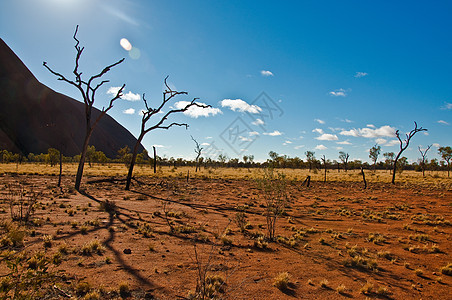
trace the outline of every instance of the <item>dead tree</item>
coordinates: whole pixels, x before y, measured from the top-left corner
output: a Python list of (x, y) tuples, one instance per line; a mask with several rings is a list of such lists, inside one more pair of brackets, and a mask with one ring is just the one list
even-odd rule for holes
[(85, 106), (85, 112), (86, 124), (84, 141), (82, 146), (82, 150), (77, 172), (75, 184), (75, 189), (79, 191), (82, 178), (87, 149), (88, 147), (90, 138), (97, 124), (108, 111), (113, 107), (113, 103), (122, 96), (122, 94), (125, 84), (118, 90), (115, 96), (111, 99), (107, 108), (103, 107), (99, 115), (93, 120), (92, 111), (95, 98), (95, 94), (102, 85), (109, 82), (108, 80), (103, 80), (96, 84), (95, 82), (97, 81), (114, 67), (118, 65), (124, 61), (124, 58), (112, 64), (107, 66), (99, 73), (90, 77), (88, 81), (82, 80), (82, 73), (79, 69), (79, 61), (85, 47), (79, 47), (80, 43), (76, 36), (78, 31), (78, 26), (77, 24), (73, 38), (76, 42), (75, 47), (76, 50), (75, 65), (73, 72), (76, 80), (69, 80), (63, 75), (52, 70), (47, 64), (47, 62), (43, 62), (43, 66), (53, 74), (58, 77), (58, 79), (76, 87), (81, 93)]
[(418, 148), (422, 158), (421, 157), (421, 162), (420, 162), (422, 170), (423, 177), (425, 177), (425, 173), (426, 159), (426, 155), (428, 151), (431, 147), (433, 145), (429, 145), (424, 151), (422, 151), (420, 146), (418, 146)]
[(199, 159), (201, 155), (203, 149), (197, 141), (191, 136), (192, 139), (195, 143), (195, 148), (194, 150), (197, 155), (195, 160), (196, 166), (195, 172), (197, 172), (199, 167)]
[(406, 135), (406, 139), (402, 141), (399, 130), (397, 130), (395, 134), (398, 139), (400, 143), (400, 148), (399, 152), (394, 159), (393, 168), (392, 184), (395, 184), (395, 177), (397, 166), (397, 162), (402, 153), (408, 148), (410, 140), (417, 132), (426, 131), (428, 130), (421, 127), (419, 129), (416, 122), (414, 122), (415, 126), (416, 127), (407, 134)]
[(347, 171), (347, 167), (349, 156), (349, 154), (342, 151), (340, 152), (339, 153), (339, 158), (342, 162), (344, 165), (344, 169), (346, 173)]
[(177, 113), (182, 113), (186, 111), (191, 107), (196, 106), (201, 108), (205, 108), (212, 107), (209, 105), (205, 105), (197, 103), (196, 100), (199, 98), (195, 98), (184, 107), (179, 109), (172, 109), (165, 113), (163, 115), (155, 124), (151, 126), (147, 126), (147, 122), (155, 115), (161, 112), (167, 103), (175, 97), (179, 95), (187, 95), (188, 93), (184, 91), (175, 91), (171, 89), (167, 83), (167, 78), (170, 76), (167, 76), (164, 81), (166, 88), (163, 93), (163, 98), (160, 104), (155, 108), (149, 107), (147, 102), (145, 98), (145, 94), (143, 94), (142, 99), (144, 103), (146, 109), (143, 113), (141, 123), (141, 131), (133, 150), (132, 157), (127, 177), (126, 185), (125, 189), (129, 190), (137, 154), (141, 142), (146, 134), (151, 131), (157, 129), (165, 129), (167, 130), (174, 126), (179, 126), (183, 127), (188, 128), (188, 124), (184, 123), (178, 123), (174, 122), (168, 125), (163, 125), (170, 115)]

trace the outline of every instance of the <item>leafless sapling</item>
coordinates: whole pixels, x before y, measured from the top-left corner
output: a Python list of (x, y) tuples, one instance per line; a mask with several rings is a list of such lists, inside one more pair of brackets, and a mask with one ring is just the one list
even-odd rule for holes
[(197, 172), (199, 167), (199, 159), (202, 153), (203, 148), (199, 146), (201, 145), (191, 136), (191, 138), (195, 143), (195, 148), (194, 150), (196, 154), (197, 155), (195, 160), (196, 166), (195, 172)]
[(423, 177), (425, 177), (425, 172), (426, 164), (427, 160), (426, 155), (428, 151), (431, 147), (433, 145), (429, 145), (423, 152), (420, 146), (418, 146), (418, 149), (421, 155), (421, 159), (420, 164), (422, 171)]
[(78, 167), (75, 184), (75, 189), (80, 191), (80, 186), (83, 174), (84, 165), (86, 157), (86, 154), (90, 138), (95, 127), (105, 114), (112, 108), (115, 101), (121, 97), (125, 86), (125, 84), (117, 91), (115, 95), (111, 98), (107, 107), (103, 107), (99, 115), (93, 119), (92, 112), (96, 93), (101, 86), (110, 81), (106, 80), (103, 80), (96, 84), (97, 81), (114, 67), (118, 65), (124, 61), (124, 58), (112, 64), (105, 67), (102, 71), (97, 74), (92, 76), (86, 81), (82, 79), (82, 73), (79, 69), (79, 64), (80, 58), (83, 52), (84, 48), (79, 45), (80, 43), (76, 36), (78, 31), (78, 26), (77, 24), (73, 38), (76, 42), (75, 47), (76, 50), (75, 65), (73, 72), (76, 80), (69, 80), (63, 75), (52, 70), (47, 64), (47, 62), (43, 62), (43, 66), (53, 74), (58, 77), (58, 79), (76, 87), (81, 94), (85, 105), (85, 112), (86, 124), (84, 141), (82, 146), (82, 150)]
[(347, 171), (347, 167), (349, 156), (350, 158), (349, 154), (342, 151), (340, 152), (339, 153), (339, 158), (342, 162), (344, 165), (344, 169), (346, 173)]
[(163, 92), (163, 98), (160, 104), (155, 109), (149, 106), (145, 98), (145, 94), (143, 94), (142, 99), (146, 108), (143, 112), (141, 123), (141, 129), (140, 134), (134, 147), (130, 164), (125, 189), (129, 190), (136, 158), (140, 144), (146, 134), (151, 131), (157, 129), (169, 129), (174, 126), (179, 126), (188, 128), (188, 124), (184, 123), (178, 123), (174, 122), (168, 125), (163, 124), (173, 114), (178, 113), (182, 113), (186, 111), (191, 107), (208, 108), (212, 106), (197, 103), (198, 98), (195, 98), (183, 107), (178, 109), (172, 109), (165, 113), (159, 118), (153, 126), (147, 126), (147, 122), (155, 115), (161, 113), (166, 104), (178, 95), (187, 95), (188, 93), (184, 91), (175, 91), (171, 89), (167, 83), (168, 75), (164, 81), (166, 88)]
[(415, 126), (415, 128), (408, 133), (406, 135), (406, 139), (403, 140), (401, 139), (399, 130), (397, 130), (395, 134), (398, 139), (400, 143), (400, 149), (394, 160), (393, 166), (392, 183), (393, 184), (395, 184), (395, 177), (397, 166), (397, 162), (402, 153), (408, 148), (410, 140), (417, 132), (426, 131), (428, 130), (421, 127), (418, 128), (418, 126), (416, 122), (414, 122)]

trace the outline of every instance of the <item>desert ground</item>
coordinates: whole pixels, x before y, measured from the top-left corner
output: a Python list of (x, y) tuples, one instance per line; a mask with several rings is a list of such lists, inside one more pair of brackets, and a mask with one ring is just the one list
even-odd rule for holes
[[(189, 167), (160, 167), (155, 175), (149, 167), (137, 167), (131, 191), (124, 191), (127, 168), (121, 165), (86, 166), (81, 194), (73, 189), (76, 165), (64, 165), (61, 189), (57, 187), (59, 167), (29, 164), (2, 164), (0, 168), (0, 208), (1, 232), (0, 297), (11, 297), (12, 291), (5, 295), (5, 288), (18, 276), (25, 276), (37, 258), (49, 260), (47, 272), (53, 275), (29, 288), (31, 296), (46, 299), (60, 298), (111, 299), (118, 298), (141, 299), (183, 299), (195, 296), (198, 282), (205, 282), (206, 294), (221, 299), (451, 299), (452, 273), (452, 181), (445, 172), (427, 172), (425, 179), (420, 172), (408, 171), (398, 174), (395, 185), (390, 184), (390, 171), (366, 171), (367, 189), (363, 186), (361, 172), (329, 170), (325, 183), (322, 171), (278, 169), (274, 171), (286, 174), (287, 203), (281, 215), (276, 218), (275, 239), (268, 240), (265, 192), (257, 185), (264, 172), (258, 169), (205, 168), (196, 173)], [(26, 193), (37, 192), (37, 201), (33, 215), (27, 223), (11, 220), (10, 203), (16, 203), (12, 190), (21, 186)], [(15, 273), (5, 262), (20, 254), (24, 255)], [(9, 242), (13, 232), (25, 232), (22, 244)], [(308, 174), (312, 177), (310, 187), (302, 184)]]

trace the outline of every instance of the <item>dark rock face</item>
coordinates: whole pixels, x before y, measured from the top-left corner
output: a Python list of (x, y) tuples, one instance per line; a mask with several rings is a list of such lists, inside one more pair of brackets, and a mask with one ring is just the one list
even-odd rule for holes
[[(61, 150), (65, 156), (73, 156), (81, 153), (81, 148), (85, 133), (85, 125), (84, 104), (71, 98), (56, 92), (39, 82), (9, 47), (0, 38), (0, 150), (4, 149), (25, 154), (32, 153), (46, 153), (48, 148), (52, 147)], [(114, 158), (118, 150), (126, 145), (133, 148), (137, 140), (130, 132), (108, 115), (105, 115), (94, 130), (90, 140), (90, 145), (94, 145), (96, 149), (102, 151), (110, 158)], [(100, 111), (93, 108), (93, 118), (97, 117)], [(140, 152), (144, 149), (141, 145)]]

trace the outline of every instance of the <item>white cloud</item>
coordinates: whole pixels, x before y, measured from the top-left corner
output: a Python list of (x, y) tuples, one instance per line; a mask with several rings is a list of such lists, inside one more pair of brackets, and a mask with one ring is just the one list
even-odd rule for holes
[(437, 143), (433, 143), (432, 145), (437, 148), (441, 147), (439, 146), (441, 145)]
[(288, 145), (292, 144), (292, 142), (287, 140), (282, 144), (284, 145)]
[(293, 148), (297, 150), (306, 146), (303, 145), (297, 145), (299, 146), (296, 146)]
[(318, 145), (314, 148), (317, 150), (324, 150), (329, 149), (327, 147), (321, 144), (319, 145)]
[(132, 115), (135, 114), (135, 109), (131, 108), (124, 110), (123, 113), (126, 114)]
[(347, 94), (345, 90), (341, 88), (342, 89), (340, 89), (333, 91), (329, 92), (330, 95), (335, 96), (345, 97)]
[[(182, 113), (185, 115), (193, 118), (197, 118), (201, 116), (204, 117), (214, 116), (218, 114), (218, 113), (222, 113), (220, 109), (211, 107), (205, 108), (200, 107), (196, 106), (191, 106), (189, 109)], [(179, 101), (174, 104), (175, 108), (178, 109), (182, 109), (191, 103), (188, 101)], [(200, 102), (196, 102), (201, 105), (205, 105), (207, 104)]]
[(324, 121), (320, 119), (314, 119), (314, 121), (318, 122), (320, 124), (325, 124), (325, 121)]
[(376, 143), (381, 145), (386, 143), (387, 141), (388, 140), (381, 138), (379, 138), (375, 140), (376, 142)]
[(452, 110), (452, 103), (445, 102), (444, 106), (441, 107), (441, 109), (446, 110)]
[(319, 134), (323, 134), (325, 132), (323, 130), (319, 128), (316, 128), (311, 131), (314, 132), (315, 132)]
[(265, 70), (263, 70), (260, 72), (262, 76), (268, 77), (270, 76), (274, 76), (274, 75), (271, 71)]
[(205, 137), (205, 139), (212, 139), (214, 137), (210, 136), (206, 136), (208, 137)]
[(253, 136), (257, 136), (260, 134), (258, 132), (254, 131), (248, 133), (250, 134), (248, 135)]
[(338, 140), (338, 137), (336, 135), (332, 134), (327, 134), (325, 133), (320, 136), (315, 138), (315, 139), (320, 140), (331, 141)]
[(128, 101), (139, 101), (141, 98), (139, 94), (132, 93), (130, 90), (128, 93), (124, 94), (122, 94), (124, 95), (120, 98)]
[(151, 146), (154, 146), (152, 147), (161, 148), (165, 148), (165, 146), (163, 145), (155, 144)]
[(252, 140), (252, 139), (247, 137), (239, 136), (239, 139), (244, 142), (251, 142)]
[(219, 102), (222, 107), (228, 107), (232, 110), (234, 111), (238, 110), (240, 112), (247, 112), (255, 114), (260, 113), (262, 110), (259, 106), (255, 105), (251, 105), (244, 101), (240, 99), (225, 99)]
[(372, 128), (376, 128), (376, 126), (372, 124), (367, 124), (366, 127)]
[(202, 143), (201, 142), (201, 146), (209, 146), (210, 144), (206, 142)]
[(107, 94), (116, 95), (118, 91), (119, 91), (121, 87), (111, 87), (107, 90), (106, 94), (107, 92)]
[(356, 78), (360, 78), (364, 77), (368, 75), (368, 73), (364, 72), (356, 72), (354, 76)]
[(439, 120), (439, 121), (436, 122), (443, 125), (449, 125), (451, 124), (443, 120)]
[(340, 142), (335, 142), (338, 144), (345, 145), (349, 145), (353, 144), (348, 141), (342, 141)]
[(117, 18), (123, 21), (135, 26), (139, 26), (139, 24), (136, 20), (125, 13), (124, 12), (122, 9), (113, 7), (114, 6), (108, 5), (101, 5), (100, 7), (108, 13)]
[(266, 124), (265, 123), (264, 121), (258, 118), (253, 122), (252, 123), (252, 124), (257, 126), (262, 125)]
[(384, 145), (386, 146), (394, 146), (399, 144), (400, 142), (397, 140), (393, 140), (389, 141), (389, 142)]
[(343, 121), (347, 123), (351, 123), (354, 121), (348, 120), (350, 119), (346, 119)]
[(266, 132), (262, 134), (265, 134), (263, 135), (274, 136), (279, 136), (283, 134), (279, 131), (277, 130), (274, 131), (269, 133)]
[(338, 146), (334, 148), (337, 150), (343, 150), (343, 147)]
[(340, 132), (341, 135), (347, 136), (362, 137), (369, 138), (390, 137), (394, 137), (395, 135), (395, 129), (387, 125), (374, 129), (370, 128), (352, 129), (347, 131), (345, 130)]
[[(141, 98), (139, 94), (132, 93), (130, 90), (129, 92), (122, 95), (121, 98), (121, 99), (131, 101), (139, 101)], [(121, 87), (110, 87), (107, 91), (106, 93), (112, 95), (112, 96), (116, 96)]]

